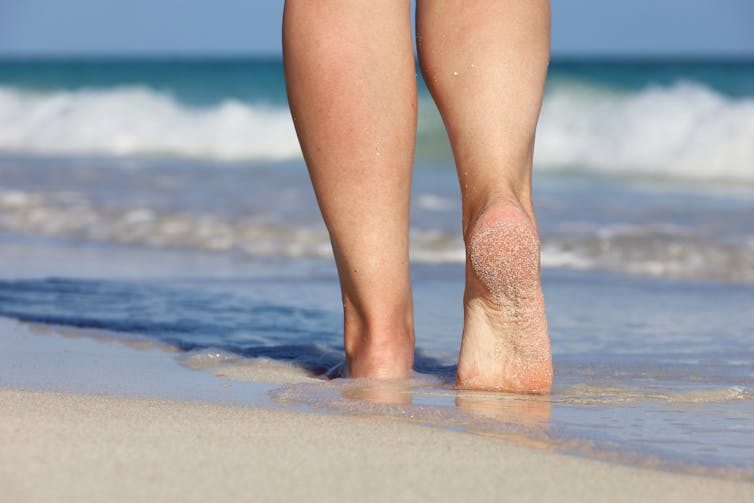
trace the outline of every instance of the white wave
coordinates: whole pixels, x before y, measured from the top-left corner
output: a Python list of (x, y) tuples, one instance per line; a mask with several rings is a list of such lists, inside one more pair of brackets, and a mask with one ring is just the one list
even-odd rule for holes
[(231, 99), (210, 107), (192, 107), (176, 101), (172, 96), (145, 87), (126, 87), (102, 90), (59, 91), (51, 93), (34, 93), (10, 87), (0, 87), (0, 151), (40, 154), (169, 155), (226, 160), (295, 158), (301, 155), (288, 109), (251, 105)]
[[(754, 98), (730, 98), (696, 83), (682, 82), (670, 86), (646, 88), (638, 91), (618, 92), (584, 84), (555, 83), (546, 95), (538, 130), (535, 157), (537, 168), (546, 171), (584, 170), (602, 173), (698, 179), (754, 181)], [(39, 93), (17, 88), (0, 86), (0, 151), (32, 154), (165, 155), (223, 160), (298, 159), (301, 153), (287, 108), (252, 104), (231, 100), (203, 108), (179, 102), (169, 94), (144, 87), (127, 87)], [(421, 99), (418, 155), (450, 155), (440, 116), (428, 99)]]
[[(102, 205), (81, 195), (66, 192), (48, 193), (0, 188), (0, 229), (21, 233), (55, 236), (118, 244), (222, 252), (236, 252), (253, 257), (299, 257), (332, 259), (330, 240), (323, 223), (314, 225), (270, 213), (252, 218), (185, 211), (166, 211), (153, 206), (110, 207)], [(682, 278), (709, 279), (754, 283), (754, 235), (740, 235), (734, 240), (721, 240), (698, 229), (685, 228), (666, 224), (661, 221), (640, 225), (612, 224), (576, 232), (572, 226), (561, 227), (560, 231), (542, 235), (541, 264), (543, 268), (567, 268), (583, 270), (604, 270), (632, 274)], [(463, 264), (465, 260), (464, 244), (458, 232), (414, 228), (410, 230), (411, 236), (410, 259), (416, 263), (445, 264)]]
[(545, 170), (584, 169), (600, 172), (686, 178), (705, 180), (721, 179), (754, 181), (754, 99), (727, 97), (693, 82), (680, 82), (671, 86), (646, 88), (638, 92), (618, 93), (587, 86), (565, 85), (555, 86), (545, 98), (536, 141), (535, 164)]

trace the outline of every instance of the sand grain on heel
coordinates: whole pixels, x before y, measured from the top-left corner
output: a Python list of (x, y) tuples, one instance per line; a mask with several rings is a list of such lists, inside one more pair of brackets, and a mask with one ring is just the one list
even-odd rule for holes
[(465, 312), (464, 340), (459, 360), (458, 383), (460, 387), (475, 389), (492, 389), (528, 393), (548, 393), (552, 378), (551, 358), (544, 305), (539, 278), (540, 244), (533, 221), (519, 208), (512, 205), (492, 207), (484, 212), (469, 233), (467, 250), (469, 266)]
[(502, 305), (509, 305), (513, 307), (536, 296), (538, 286), (539, 264), (539, 240), (528, 224), (519, 220), (508, 219), (496, 222), (477, 233), (470, 242), (469, 251), (471, 265), (478, 278), (489, 291), (493, 298)]

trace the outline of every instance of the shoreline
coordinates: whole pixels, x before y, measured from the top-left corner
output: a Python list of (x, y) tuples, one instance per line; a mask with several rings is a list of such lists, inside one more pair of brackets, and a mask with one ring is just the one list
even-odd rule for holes
[[(370, 394), (370, 387), (323, 388), (318, 380), (304, 378), (268, 365), (219, 368), (187, 366), (178, 353), (149, 340), (118, 338), (105, 331), (38, 325), (0, 317), (0, 442), (5, 448), (0, 460), (0, 480), (16, 501), (50, 501), (56, 493), (74, 499), (92, 498), (127, 501), (139, 498), (178, 500), (204, 499), (218, 495), (241, 500), (249, 472), (260, 473), (251, 485), (275, 481), (264, 499), (298, 499), (314, 493), (320, 498), (351, 495), (359, 487), (371, 487), (376, 501), (388, 498), (403, 501), (459, 499), (468, 491), (486, 501), (513, 488), (523, 501), (578, 501), (611, 498), (619, 491), (627, 501), (654, 497), (649, 488), (685, 501), (705, 501), (718, 492), (731, 501), (746, 501), (754, 497), (754, 482), (748, 478), (736, 479), (736, 470), (684, 470), (627, 457), (586, 444), (561, 445), (508, 431), (485, 428), (484, 415), (497, 413), (484, 398), (476, 404), (474, 393), (456, 397), (456, 416), (438, 417), (435, 412), (393, 405), (391, 392), (367, 406), (329, 399), (327, 394)], [(509, 423), (514, 413), (525, 429), (550, 414), (537, 402), (502, 401)], [(406, 493), (388, 491), (373, 473), (385, 469), (396, 487), (407, 486)], [(195, 476), (204, 484), (196, 495), (186, 493)], [(307, 478), (289, 486), (305, 462)], [(458, 413), (465, 413), (479, 418), (466, 425)], [(295, 396), (297, 392), (313, 396), (311, 403)], [(541, 473), (546, 473), (547, 487), (541, 487)], [(276, 396), (282, 389), (288, 400)], [(214, 467), (205, 475), (202, 466)]]
[(204, 402), (0, 389), (0, 441), (4, 447), (0, 462), (0, 477), (7, 497), (18, 502), (81, 499), (124, 501), (147, 498), (168, 501), (201, 501), (230, 498), (245, 500), (318, 500), (349, 497), (364, 501), (455, 501), (473, 494), (475, 501), (490, 501), (508, 493), (521, 501), (627, 501), (652, 500), (661, 495), (663, 501), (752, 501), (754, 484), (622, 465), (513, 445), (502, 440), (432, 428), (383, 417), (362, 417), (298, 412)]

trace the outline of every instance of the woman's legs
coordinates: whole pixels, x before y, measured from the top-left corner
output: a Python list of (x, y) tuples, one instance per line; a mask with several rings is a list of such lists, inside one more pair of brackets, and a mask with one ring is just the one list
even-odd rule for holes
[(414, 339), (412, 305), (408, 257), (409, 200), (416, 127), (416, 79), (410, 25), (409, 1), (405, 0), (334, 0), (326, 1), (288, 0), (285, 6), (283, 33), (284, 60), (288, 95), (293, 118), (321, 211), (329, 231), (340, 278), (344, 309), (344, 339), (348, 375), (355, 377), (400, 378), (407, 376), (412, 369)]
[(551, 386), (552, 368), (544, 305), (539, 279), (539, 244), (531, 198), (531, 176), (534, 135), (541, 104), (549, 57), (550, 6), (547, 0), (417, 0), (417, 42), (422, 73), (443, 117), (452, 145), (462, 191), (463, 230), (467, 251), (466, 286), (464, 298), (464, 329), (458, 367), (457, 384), (463, 388), (496, 389), (520, 392), (548, 392)]

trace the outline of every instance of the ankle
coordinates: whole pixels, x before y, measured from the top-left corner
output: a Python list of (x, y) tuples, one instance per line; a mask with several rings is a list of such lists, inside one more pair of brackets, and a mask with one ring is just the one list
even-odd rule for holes
[(415, 340), (412, 317), (410, 312), (388, 318), (377, 319), (346, 314), (344, 328), (344, 342), (346, 357), (347, 376), (352, 377), (364, 377), (382, 379), (398, 379), (407, 377), (413, 368), (414, 344)]
[(402, 379), (409, 376), (413, 368), (414, 346), (414, 339), (413, 332), (391, 333), (386, 337), (382, 334), (376, 337), (370, 333), (364, 334), (346, 348), (346, 377), (382, 379)]

